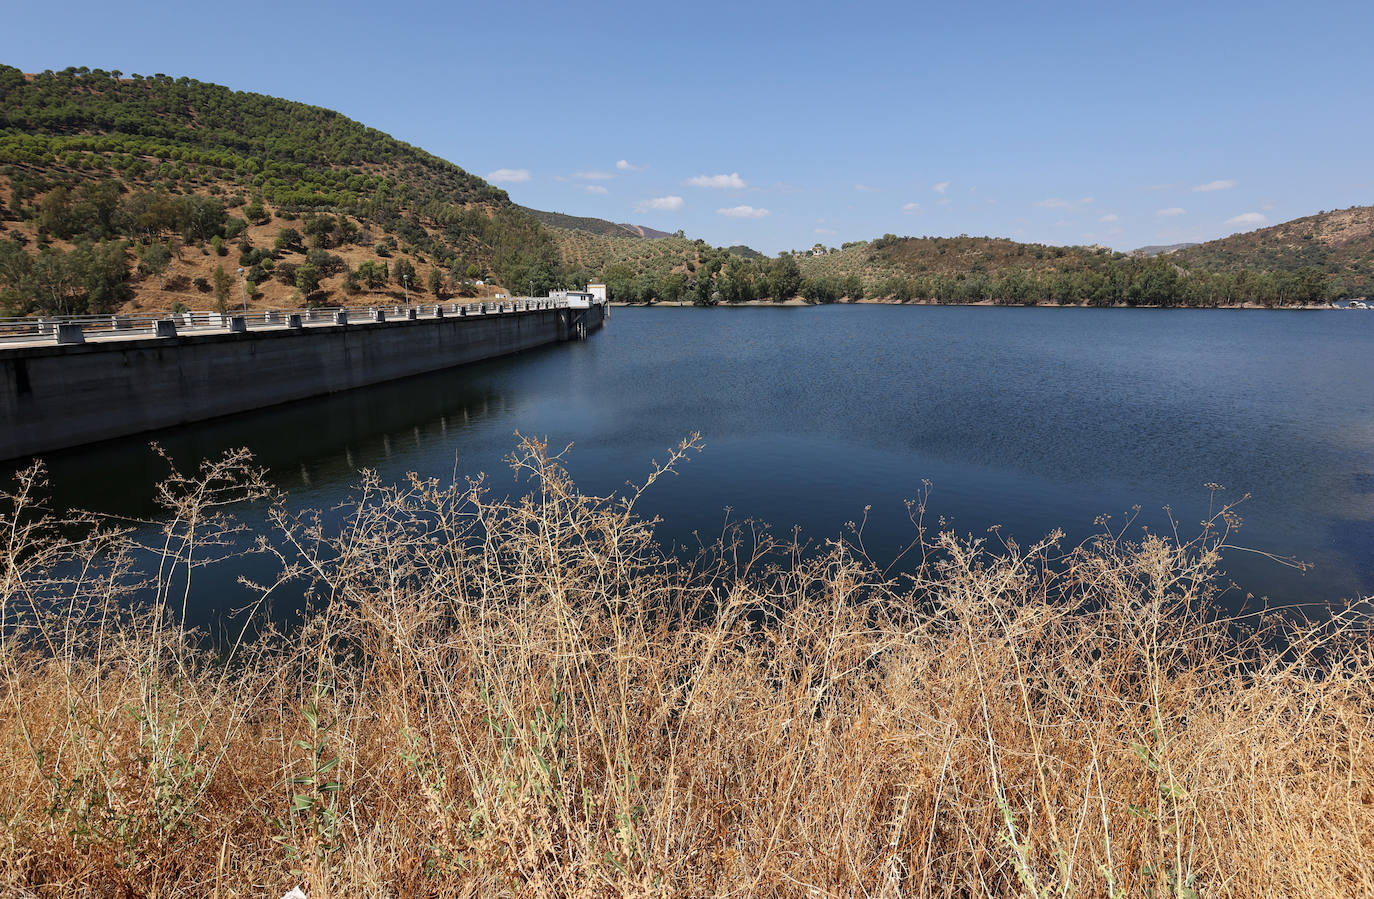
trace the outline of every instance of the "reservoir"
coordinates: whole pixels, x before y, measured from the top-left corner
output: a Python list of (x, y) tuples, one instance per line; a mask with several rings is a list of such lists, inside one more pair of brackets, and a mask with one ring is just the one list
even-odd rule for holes
[[(1222, 502), (1252, 495), (1238, 510), (1244, 522), (1224, 560), (1225, 605), (1237, 609), (1262, 603), (1322, 606), (1374, 592), (1374, 318), (1353, 312), (962, 307), (861, 305), (763, 308), (621, 308), (587, 340), (142, 436), (47, 454), (55, 504), (145, 519), (153, 515), (152, 486), (166, 467), (147, 447), (151, 436), (185, 469), (230, 447), (249, 446), (296, 507), (330, 509), (352, 494), (360, 469), (375, 469), (386, 483), (413, 473), (449, 480), (485, 472), (493, 492), (522, 490), (502, 461), (521, 433), (573, 445), (566, 464), (583, 491), (605, 495), (638, 481), (689, 432), (699, 432), (706, 449), (646, 493), (640, 512), (661, 517), (660, 541), (689, 547), (716, 537), (726, 521), (756, 520), (817, 543), (847, 535), (847, 522), (863, 522), (863, 546), (876, 563), (889, 563), (915, 535), (905, 502), (929, 490), (927, 519), (963, 534), (1029, 543), (1060, 527), (1070, 546), (1103, 527), (1168, 530), (1195, 537), (1214, 499), (1206, 484), (1223, 484)], [(197, 584), (195, 617), (205, 622), (246, 599), (233, 577), (267, 562), (251, 559), (231, 571), (212, 571)], [(246, 507), (238, 515), (252, 527), (266, 527), (261, 508)], [(1270, 554), (1309, 563), (1305, 572), (1273, 560)]]

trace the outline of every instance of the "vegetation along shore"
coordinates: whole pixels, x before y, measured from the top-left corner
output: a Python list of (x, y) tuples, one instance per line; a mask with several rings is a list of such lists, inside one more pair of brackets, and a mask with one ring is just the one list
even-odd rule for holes
[[(1323, 623), (1217, 618), (1215, 567), (1235, 512), (1221, 507), (1195, 540), (1105, 532), (1081, 546), (1003, 544), (919, 527), (902, 576), (882, 570), (846, 541), (809, 554), (760, 534), (730, 531), (690, 562), (663, 555), (634, 506), (642, 487), (618, 499), (582, 495), (544, 444), (525, 440), (511, 458), (532, 489), (522, 500), (494, 499), (481, 485), (361, 483), (337, 531), (284, 507), (241, 452), (170, 481), (158, 492), (168, 514), (152, 554), (115, 521), (46, 516), (41, 468), (24, 474), (0, 511), (6, 544), (0, 572), (1, 889), (11, 895), (280, 896), (299, 884), (309, 896), (1215, 896), (1374, 895), (1374, 648), (1362, 619), (1338, 613)], [(299, 628), (207, 647), (180, 624), (200, 566), (223, 550), (235, 524), (221, 513), (243, 498), (273, 504), (282, 581), (311, 583), (314, 601)], [(280, 588), (265, 584), (236, 627), (269, 627), (260, 613)], [(696, 448), (689, 439), (644, 488)]]
[(986, 237), (883, 237), (767, 257), (745, 245), (722, 247), (643, 227), (520, 207), (503, 191), (451, 163), (328, 110), (167, 75), (144, 76), (81, 68), (30, 75), (0, 65), (0, 315), (93, 314), (239, 306), (266, 308), (414, 301), (527, 293), (603, 280), (616, 301), (693, 303), (885, 301), (1123, 306), (1308, 306), (1374, 294), (1374, 206), (1331, 211), (1201, 244), (1117, 252), (1102, 246), (1053, 246)]

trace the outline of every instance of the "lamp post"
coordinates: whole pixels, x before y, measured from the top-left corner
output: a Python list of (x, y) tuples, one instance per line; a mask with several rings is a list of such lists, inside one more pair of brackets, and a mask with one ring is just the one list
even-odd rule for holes
[(402, 276), (403, 284), (403, 291), (406, 305), (409, 306), (408, 295), (408, 272), (403, 272)]
[(246, 281), (246, 274), (243, 267), (239, 267), (236, 272), (240, 275), (241, 283), (241, 287), (243, 306), (244, 311), (247, 312)]

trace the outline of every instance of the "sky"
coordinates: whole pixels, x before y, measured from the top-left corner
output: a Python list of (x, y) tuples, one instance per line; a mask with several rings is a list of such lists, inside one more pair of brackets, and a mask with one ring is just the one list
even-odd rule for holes
[(60, 4), (14, 3), (6, 10), (0, 62), (31, 72), (75, 66), (192, 78), (334, 109), (491, 180), (524, 206), (684, 232), (718, 246), (744, 244), (767, 253), (896, 235), (987, 235), (1054, 244), (1103, 244), (1117, 249), (1211, 239), (1329, 209), (1374, 203), (1374, 70), (1369, 61), (1374, 5), (1367, 2), (1272, 2), (1032, 3), (582, 2), (389, 2), (178, 4), (68, 1)]

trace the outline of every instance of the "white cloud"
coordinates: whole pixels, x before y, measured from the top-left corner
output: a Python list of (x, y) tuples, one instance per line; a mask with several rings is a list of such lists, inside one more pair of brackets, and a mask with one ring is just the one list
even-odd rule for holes
[(1190, 189), (1195, 192), (1210, 192), (1228, 189), (1235, 187), (1237, 182), (1233, 180), (1216, 180), (1203, 184), (1194, 186)]
[(854, 185), (854, 189), (859, 192), (872, 193), (878, 192), (879, 188), (865, 184), (860, 183)]
[(586, 185), (585, 189), (587, 193), (602, 194), (608, 194), (608, 189), (601, 185), (592, 184), (590, 185)]
[(913, 214), (919, 212), (921, 208), (920, 204), (916, 202), (909, 202), (903, 205), (902, 209), (904, 213)]
[(1161, 209), (1156, 212), (1157, 216), (1171, 217), (1180, 216), (1186, 214), (1186, 210), (1179, 207), (1170, 207), (1168, 208)]
[(932, 185), (931, 190), (940, 194), (944, 194), (951, 185), (951, 181), (942, 181)]
[(1061, 198), (1049, 198), (1035, 203), (1034, 205), (1038, 207), (1052, 209), (1068, 208), (1072, 205), (1068, 201)]
[(1099, 222), (1106, 223), (1118, 222), (1120, 219), (1119, 215), (1112, 213), (1101, 216)]
[(503, 168), (490, 173), (485, 176), (485, 180), (492, 183), (521, 183), (530, 181), (532, 177), (531, 172), (526, 169), (513, 169)]
[(827, 228), (816, 228), (813, 232), (819, 235), (834, 235), (838, 232), (836, 230)]
[(610, 180), (616, 176), (611, 173), (598, 171), (581, 171), (574, 172), (572, 177), (583, 180)]
[(616, 169), (620, 171), (631, 171), (635, 172), (642, 171), (648, 166), (642, 165), (634, 165), (624, 159), (616, 161)]
[(1226, 224), (1231, 225), (1253, 226), (1255, 227), (1262, 226), (1268, 223), (1268, 218), (1260, 212), (1249, 212), (1238, 215), (1226, 220)]
[(646, 199), (636, 206), (636, 212), (659, 211), (677, 212), (682, 209), (684, 204), (683, 198), (679, 196), (667, 196), (663, 197)]
[(727, 189), (744, 189), (748, 185), (737, 172), (732, 174), (702, 175), (688, 179), (685, 183), (690, 186), (706, 188)]
[(716, 209), (716, 213), (720, 215), (735, 218), (749, 218), (756, 219), (766, 217), (772, 213), (767, 209), (761, 208), (757, 208), (747, 205), (741, 205), (736, 207)]
[(1084, 205), (1090, 205), (1095, 202), (1095, 197), (1091, 196), (1087, 196), (1082, 198), (1079, 202)]

